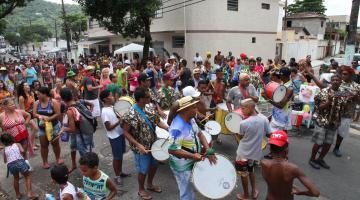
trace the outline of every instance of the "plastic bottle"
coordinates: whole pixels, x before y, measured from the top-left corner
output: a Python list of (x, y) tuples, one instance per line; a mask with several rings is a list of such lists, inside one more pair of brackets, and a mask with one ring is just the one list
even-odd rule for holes
[(45, 200), (56, 200), (56, 198), (51, 194), (45, 194)]

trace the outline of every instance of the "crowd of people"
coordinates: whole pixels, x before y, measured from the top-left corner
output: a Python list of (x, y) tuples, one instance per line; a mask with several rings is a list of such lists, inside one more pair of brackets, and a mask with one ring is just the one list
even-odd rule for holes
[[(138, 56), (131, 60), (121, 55), (115, 58), (104, 56), (80, 57), (77, 63), (73, 60), (64, 63), (61, 58), (55, 59), (45, 58), (27, 60), (23, 62), (9, 61), (0, 68), (0, 100), (1, 104), (0, 125), (2, 131), (0, 140), (8, 170), (14, 177), (14, 186), (17, 199), (21, 197), (19, 186), (19, 172), (26, 178), (27, 196), (31, 199), (37, 199), (31, 188), (31, 156), (40, 151), (43, 169), (51, 169), (51, 177), (60, 187), (59, 199), (113, 199), (117, 193), (117, 185), (123, 185), (124, 178), (131, 177), (121, 169), (127, 140), (134, 155), (134, 160), (138, 183), (138, 195), (143, 199), (151, 199), (151, 192), (162, 193), (162, 188), (154, 184), (158, 163), (149, 150), (157, 138), (154, 130), (159, 127), (168, 131), (171, 143), (168, 151), (170, 155), (169, 164), (178, 185), (180, 200), (195, 200), (195, 194), (190, 180), (191, 172), (195, 162), (207, 159), (213, 164), (217, 162), (213, 143), (222, 144), (221, 138), (213, 135), (212, 142), (208, 142), (200, 130), (204, 128), (204, 122), (212, 118), (220, 103), (225, 103), (229, 113), (240, 108), (245, 118), (239, 123), (241, 139), (237, 148), (235, 166), (241, 178), (243, 192), (237, 195), (238, 199), (256, 199), (260, 192), (256, 189), (254, 167), (261, 165), (262, 174), (268, 186), (267, 199), (292, 199), (294, 195), (320, 196), (318, 190), (297, 166), (288, 162), (288, 132), (292, 127), (290, 116), (292, 107), (299, 104), (298, 97), (301, 85), (306, 83), (318, 86), (322, 90), (315, 97), (312, 119), (314, 123), (313, 145), (309, 160), (309, 164), (316, 169), (331, 167), (323, 160), (336, 139), (333, 152), (336, 156), (341, 157), (340, 146), (349, 133), (350, 123), (359, 119), (359, 115), (357, 106), (360, 101), (359, 71), (357, 61), (351, 66), (340, 66), (333, 60), (320, 77), (316, 76), (311, 64), (311, 55), (299, 61), (292, 59), (288, 63), (277, 57), (273, 60), (269, 59), (264, 63), (261, 57), (254, 58), (243, 53), (236, 57), (230, 52), (226, 57), (219, 51), (214, 57), (208, 51), (204, 60), (197, 52), (192, 63), (172, 56), (167, 60), (152, 56), (143, 66)], [(115, 177), (111, 178), (98, 168), (100, 158), (92, 151), (94, 147), (94, 136), (98, 122), (103, 123), (112, 151)], [(286, 93), (281, 101), (275, 102), (264, 94), (265, 86), (271, 82), (276, 82), (286, 87)], [(135, 102), (123, 115), (115, 111), (114, 105), (120, 97), (129, 96)], [(67, 179), (78, 166), (83, 176), (83, 190), (79, 191)], [(68, 142), (71, 150), (71, 166), (67, 167), (62, 159), (60, 141)], [(262, 115), (256, 106), (263, 100), (273, 105), (272, 116)], [(264, 137), (268, 138), (270, 153), (263, 159), (261, 144)], [(297, 177), (308, 189), (303, 191), (291, 185)], [(55, 156), (55, 165), (51, 168), (48, 158), (50, 145)], [(81, 158), (77, 161), (77, 151)]]

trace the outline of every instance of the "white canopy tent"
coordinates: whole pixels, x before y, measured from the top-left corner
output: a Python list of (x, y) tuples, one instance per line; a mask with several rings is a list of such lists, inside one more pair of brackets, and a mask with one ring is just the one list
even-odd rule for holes
[[(143, 56), (143, 46), (138, 44), (132, 43), (128, 45), (114, 51), (114, 55), (118, 55), (120, 54), (124, 57), (126, 54), (129, 59), (134, 59), (134, 54), (138, 54), (141, 60)], [(151, 48), (150, 47), (149, 52), (151, 52), (155, 55), (156, 55), (155, 52), (153, 48)]]

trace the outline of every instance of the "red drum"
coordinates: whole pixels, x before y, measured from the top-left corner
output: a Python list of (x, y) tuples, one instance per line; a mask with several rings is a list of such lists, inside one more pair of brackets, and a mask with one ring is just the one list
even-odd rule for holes
[(269, 82), (265, 87), (265, 96), (273, 101), (277, 103), (279, 102), (285, 97), (286, 93), (286, 87), (283, 85), (278, 84), (280, 83), (273, 82)]

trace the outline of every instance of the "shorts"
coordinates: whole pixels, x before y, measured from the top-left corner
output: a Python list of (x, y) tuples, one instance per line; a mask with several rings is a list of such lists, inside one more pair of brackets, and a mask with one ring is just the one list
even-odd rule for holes
[(10, 173), (13, 175), (20, 173), (24, 173), (28, 171), (29, 171), (30, 167), (29, 166), (25, 161), (24, 159), (19, 159), (7, 164), (7, 167)]
[(71, 152), (73, 152), (77, 150), (77, 149), (76, 134), (70, 134), (70, 146)]
[(22, 145), (23, 147), (27, 145), (28, 145), (28, 139), (23, 139), (23, 140), (16, 142)]
[(319, 145), (326, 144), (332, 144), (334, 140), (334, 138), (336, 134), (336, 129), (334, 128), (327, 128), (321, 127), (316, 124), (315, 125), (314, 132), (312, 138), (312, 142)]
[(344, 138), (349, 135), (350, 130), (350, 126), (353, 120), (351, 119), (353, 118), (341, 118), (341, 123), (337, 130), (338, 135), (339, 135)]
[[(54, 126), (53, 127), (53, 137), (56, 137), (60, 131), (61, 129), (61, 123), (59, 122)], [(40, 128), (39, 126), (39, 132), (38, 130), (39, 136), (39, 137), (44, 136), (46, 136), (45, 129), (46, 128)]]
[(124, 135), (120, 135), (120, 136), (114, 139), (109, 139), (112, 150), (113, 158), (113, 160), (123, 160), (123, 154), (125, 153), (126, 149), (126, 147)]
[(93, 147), (94, 147), (93, 140), (93, 134), (83, 134), (77, 133), (76, 136), (76, 149), (79, 153), (81, 157), (82, 156), (89, 152), (91, 152)]
[(255, 165), (256, 167), (259, 163), (258, 161), (252, 160), (238, 160), (236, 161), (235, 162), (235, 167), (239, 174), (243, 177), (245, 177), (249, 175), (249, 173), (254, 173), (255, 169)]
[(148, 153), (143, 155), (134, 152), (134, 158), (136, 171), (139, 173), (146, 175), (150, 166), (156, 166), (158, 165), (158, 161), (154, 159), (151, 153)]
[(100, 108), (100, 104), (99, 99), (96, 99), (92, 100), (86, 100), (93, 104), (93, 108), (92, 115), (94, 117), (99, 117), (101, 114)]

